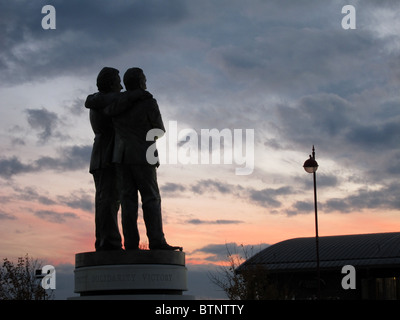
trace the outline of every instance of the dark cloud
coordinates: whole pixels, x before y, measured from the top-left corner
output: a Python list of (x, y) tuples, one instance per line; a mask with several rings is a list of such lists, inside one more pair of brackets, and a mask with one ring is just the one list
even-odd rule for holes
[(381, 152), (388, 150), (398, 149), (400, 145), (400, 120), (390, 120), (386, 122), (381, 124), (362, 124), (357, 126), (350, 129), (347, 135), (347, 139), (349, 143), (362, 149), (367, 150), (372, 150), (376, 151)]
[(0, 221), (3, 220), (16, 220), (17, 218), (13, 215), (8, 213), (1, 210), (0, 211)]
[(298, 213), (307, 213), (314, 212), (314, 204), (313, 202), (297, 201), (298, 202), (294, 203), (293, 207), (296, 211)]
[(60, 151), (61, 157), (57, 158), (56, 169), (57, 166), (66, 170), (77, 170), (83, 168), (87, 166), (90, 160), (90, 158), (92, 147), (91, 145), (75, 145), (68, 147), (63, 147)]
[(78, 170), (87, 167), (90, 159), (91, 152), (92, 146), (71, 146), (69, 147), (64, 147), (59, 150), (59, 157), (52, 157), (44, 156), (34, 161), (33, 163), (36, 171), (49, 170), (67, 171), (72, 170)]
[(156, 0), (152, 0), (144, 2), (130, 2), (116, 1), (112, 3), (102, 0), (89, 0), (84, 2), (73, 0), (69, 1), (54, 1), (50, 4), (56, 8), (56, 30), (42, 30), (41, 21), (44, 16), (41, 11), (44, 4), (39, 2), (20, 1), (12, 2), (2, 1), (1, 26), (2, 33), (0, 39), (0, 44), (3, 49), (0, 58), (1, 78), (8, 84), (64, 75), (71, 75), (78, 71), (82, 73), (94, 66), (98, 68), (95, 61), (102, 60), (131, 51), (139, 52), (150, 38), (155, 43), (164, 40), (160, 32), (164, 27), (177, 25), (185, 16), (185, 2), (180, 0), (174, 0), (167, 2)]
[(191, 186), (191, 190), (195, 193), (200, 194), (202, 194), (206, 192), (214, 192), (212, 191), (218, 192), (223, 194), (236, 193), (238, 188), (239, 189), (241, 188), (238, 186), (234, 186), (217, 180), (207, 179), (205, 180), (201, 180), (199, 181), (195, 184)]
[(48, 111), (44, 108), (40, 109), (26, 109), (27, 117), (27, 121), (31, 128), (39, 131), (38, 137), (41, 142), (46, 142), (54, 133), (54, 129), (56, 128), (58, 121), (58, 117), (56, 113)]
[(70, 195), (66, 196), (58, 196), (57, 198), (59, 202), (72, 208), (77, 209), (81, 209), (88, 212), (93, 212), (94, 210), (93, 195), (89, 194), (88, 194), (82, 190), (78, 190), (71, 193)]
[(85, 113), (87, 111), (83, 107), (85, 103), (85, 100), (80, 98), (77, 98), (72, 101), (72, 102), (65, 106), (65, 107), (69, 112), (71, 114), (78, 117)]
[(394, 182), (378, 189), (373, 189), (366, 187), (359, 189), (355, 193), (343, 198), (333, 198), (326, 201), (322, 206), (323, 210), (327, 212), (337, 211), (344, 213), (348, 213), (356, 211), (361, 211), (365, 209), (399, 210), (400, 210), (400, 200), (398, 196), (400, 191), (400, 185), (398, 182)]
[[(37, 187), (28, 186), (22, 187), (13, 184), (12, 188), (14, 191), (13, 195), (3, 199), (3, 203), (13, 201), (21, 200), (31, 202), (36, 202), (42, 205), (47, 206), (51, 206), (58, 205), (67, 206), (73, 209), (80, 209), (84, 211), (90, 212), (94, 212), (94, 196), (93, 194), (81, 189), (72, 191), (65, 195), (60, 195), (52, 197), (47, 196), (47, 192), (41, 190)], [(41, 189), (44, 187), (42, 185)]]
[(276, 208), (280, 207), (282, 203), (278, 199), (279, 196), (283, 196), (293, 194), (294, 190), (290, 187), (282, 187), (276, 189), (270, 188), (266, 188), (261, 190), (257, 190), (253, 189), (249, 190), (249, 200), (254, 203), (266, 208)]
[(327, 174), (321, 173), (323, 174), (318, 174), (318, 187), (321, 188), (335, 187), (339, 185), (340, 183), (339, 178), (336, 176), (331, 174)]
[(183, 192), (186, 190), (185, 186), (176, 183), (168, 182), (160, 187), (160, 189), (163, 194), (164, 195), (168, 196), (172, 196), (173, 195), (178, 196)]
[[(215, 195), (217, 193), (224, 195), (232, 195), (244, 201), (248, 201), (261, 207), (268, 209), (273, 209), (282, 208), (283, 203), (283, 199), (289, 196), (293, 196), (299, 193), (293, 187), (285, 186), (278, 188), (272, 188), (256, 189), (249, 187), (245, 188), (238, 185), (234, 185), (217, 180), (206, 179), (208, 180), (200, 180), (189, 188), (184, 187), (184, 190), (192, 190), (193, 193), (202, 195), (209, 194)], [(327, 212), (336, 211), (346, 213), (366, 209), (391, 209), (396, 210), (400, 209), (400, 202), (397, 197), (400, 191), (400, 186), (396, 181), (385, 185), (378, 189), (362, 188), (343, 198), (331, 198), (322, 203), (318, 203), (320, 212)], [(314, 213), (314, 203), (309, 201), (302, 201), (296, 200), (289, 209), (285, 209), (285, 213), (289, 216), (300, 214)], [(318, 189), (333, 188), (339, 186), (342, 182), (335, 176), (328, 174), (317, 174)], [(239, 220), (204, 220), (195, 218), (185, 222), (192, 224), (234, 224), (244, 222)], [(304, 185), (301, 189), (308, 190), (312, 190), (312, 178), (305, 181), (303, 178), (300, 183)]]
[[(317, 182), (318, 189), (327, 189), (337, 187), (346, 181), (341, 181), (341, 177), (340, 176), (336, 176), (332, 174), (328, 174), (323, 172), (324, 167), (324, 162), (322, 162), (320, 166), (322, 165), (322, 168), (317, 170), (316, 180)], [(308, 177), (303, 175), (301, 176), (295, 177), (294, 180), (300, 185), (299, 189), (306, 190), (311, 190), (313, 187), (313, 182), (312, 175), (311, 175), (307, 178)], [(307, 157), (304, 158), (307, 159)]]
[(204, 260), (215, 262), (220, 261), (228, 261), (229, 255), (238, 255), (245, 259), (249, 258), (260, 251), (270, 245), (262, 243), (255, 245), (240, 245), (236, 243), (232, 242), (231, 243), (219, 244), (209, 244), (192, 252), (191, 254), (199, 252), (210, 254), (210, 256)]
[(34, 215), (41, 219), (51, 222), (56, 223), (64, 223), (69, 219), (78, 219), (78, 217), (75, 213), (67, 212), (63, 212), (61, 213), (53, 211), (45, 210), (39, 210), (34, 212)]
[[(170, 184), (166, 184), (164, 190), (168, 190), (170, 192), (175, 192), (178, 190), (181, 192), (190, 191), (197, 195), (214, 195), (219, 194), (223, 196), (227, 196), (229, 195), (245, 201), (248, 201), (265, 208), (279, 208), (282, 204), (279, 198), (294, 194), (297, 192), (291, 187), (269, 188), (258, 190), (251, 187), (243, 187), (240, 185), (235, 185), (218, 180), (208, 179), (204, 180), (200, 180), (188, 187), (172, 183)], [(239, 223), (242, 221), (234, 220), (222, 220), (208, 221), (196, 219), (191, 219), (189, 223), (197, 224), (210, 223)]]
[(294, 106), (284, 105), (278, 105), (277, 108), (283, 139), (295, 142), (299, 145), (309, 145), (311, 140), (315, 145), (319, 145), (328, 140), (333, 142), (335, 147), (347, 130), (350, 123), (354, 122), (353, 117), (354, 114), (353, 107), (349, 102), (337, 95), (333, 94), (316, 94), (318, 95), (309, 96), (299, 99)]
[(297, 192), (293, 188), (288, 186), (277, 188), (267, 188), (259, 190), (249, 187), (245, 188), (239, 185), (234, 185), (217, 180), (207, 179), (198, 181), (190, 187), (191, 191), (196, 194), (213, 194), (218, 193), (222, 195), (231, 195), (244, 200), (252, 202), (265, 208), (276, 208), (280, 207), (282, 203), (279, 199), (279, 197), (293, 194)]
[(238, 224), (243, 223), (243, 221), (237, 220), (222, 220), (224, 219), (218, 220), (207, 220), (193, 219), (189, 219), (191, 220), (187, 220), (186, 223), (198, 225), (203, 224)]
[[(357, 190), (350, 195), (339, 198), (329, 198), (323, 202), (318, 202), (318, 209), (319, 213), (328, 213), (335, 212), (342, 213), (361, 212), (366, 209), (393, 210), (400, 210), (400, 202), (398, 195), (400, 192), (400, 183), (394, 182), (379, 188), (372, 188), (364, 187)], [(288, 216), (294, 216), (300, 214), (314, 214), (314, 202), (297, 201), (292, 204), (290, 208), (285, 211)]]
[(36, 201), (41, 204), (48, 205), (53, 205), (57, 202), (48, 197), (39, 193), (36, 189), (37, 188), (27, 186), (22, 188), (17, 186), (13, 188), (14, 190), (17, 194), (19, 199), (22, 199), (26, 201)]
[[(322, 169), (325, 161), (321, 157), (335, 162), (337, 166), (351, 168), (358, 170), (363, 169), (365, 178), (371, 183), (390, 178), (397, 172), (391, 164), (396, 163), (396, 155), (399, 149), (400, 124), (393, 106), (398, 104), (391, 99), (383, 96), (379, 99), (367, 91), (357, 95), (356, 99), (346, 99), (335, 94), (317, 94), (301, 98), (291, 105), (287, 104), (277, 106), (278, 121), (280, 140), (285, 142), (286, 146), (290, 145), (292, 149), (300, 150), (311, 144), (316, 145), (317, 159)], [(341, 182), (339, 176), (330, 175), (317, 177), (321, 182), (321, 186), (333, 186)]]
[[(300, 25), (292, 26), (282, 18), (283, 14), (278, 19), (282, 19), (278, 25), (268, 26), (268, 18), (264, 24), (265, 29), (261, 30), (262, 23), (258, 24), (257, 29), (245, 28), (248, 38), (240, 37), (240, 41), (236, 41), (227, 45), (220, 45), (210, 53), (210, 57), (215, 66), (225, 74), (227, 79), (234, 79), (236, 84), (259, 90), (262, 88), (271, 94), (282, 94), (293, 97), (306, 92), (314, 92), (323, 91), (349, 94), (357, 87), (370, 85), (370, 78), (359, 79), (360, 72), (364, 73), (368, 70), (377, 77), (382, 75), (376, 72), (376, 62), (373, 58), (380, 51), (375, 41), (368, 33), (360, 30), (356, 33), (344, 34), (340, 26), (340, 18), (337, 22), (337, 28), (326, 28), (327, 21), (320, 20), (318, 25), (303, 20)], [(350, 85), (352, 81), (358, 81), (357, 86)], [(333, 21), (333, 13), (328, 21)]]
[(12, 176), (26, 173), (39, 172), (46, 170), (68, 171), (73, 170), (79, 170), (88, 167), (92, 148), (91, 146), (72, 146), (68, 147), (60, 148), (58, 157), (43, 156), (27, 164), (22, 163), (16, 156), (0, 159), (0, 176), (4, 178), (11, 178)]
[(18, 158), (14, 156), (15, 157), (0, 159), (0, 176), (4, 178), (9, 178), (15, 175), (31, 172), (35, 169), (32, 165), (23, 164)]
[(25, 146), (26, 144), (25, 140), (21, 138), (15, 137), (13, 138), (11, 138), (11, 145), (14, 146), (20, 145), (21, 146)]
[(288, 217), (295, 216), (299, 214), (310, 214), (315, 212), (314, 202), (297, 201), (292, 205), (292, 207), (291, 208), (286, 210), (286, 214)]

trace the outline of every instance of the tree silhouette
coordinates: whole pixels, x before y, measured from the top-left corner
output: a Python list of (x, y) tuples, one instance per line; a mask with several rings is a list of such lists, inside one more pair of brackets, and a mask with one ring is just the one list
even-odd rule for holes
[(243, 269), (239, 272), (236, 271), (240, 265), (253, 255), (253, 247), (250, 248), (240, 245), (242, 249), (242, 254), (236, 251), (232, 252), (226, 245), (227, 251), (227, 263), (219, 267), (219, 269), (216, 274), (210, 273), (209, 276), (210, 280), (224, 291), (230, 300), (264, 300), (287, 299), (289, 295), (288, 290), (284, 287), (279, 287), (270, 277), (267, 270), (261, 266), (256, 266)]
[(49, 291), (44, 290), (41, 285), (41, 281), (38, 280), (35, 275), (37, 269), (41, 269), (40, 263), (27, 255), (26, 253), (25, 257), (19, 257), (16, 265), (5, 257), (3, 260), (3, 264), (0, 269), (0, 300), (48, 300), (53, 299), (53, 291), (47, 290)]

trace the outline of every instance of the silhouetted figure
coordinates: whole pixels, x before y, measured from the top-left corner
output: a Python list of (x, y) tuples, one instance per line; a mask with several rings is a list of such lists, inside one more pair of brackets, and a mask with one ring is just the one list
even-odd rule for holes
[[(121, 241), (117, 220), (117, 215), (119, 208), (119, 197), (115, 166), (112, 163), (112, 158), (115, 136), (111, 117), (105, 115), (101, 112), (90, 109), (90, 120), (93, 131), (95, 135), (91, 157), (89, 172), (93, 175), (96, 190), (95, 197), (95, 233), (96, 237), (95, 246), (96, 250), (117, 250), (122, 248)], [(97, 78), (97, 85), (99, 92), (106, 93), (119, 93), (122, 88), (118, 70), (112, 68), (104, 67), (100, 72)]]
[(168, 245), (164, 237), (161, 209), (161, 199), (158, 186), (156, 170), (159, 164), (151, 165), (146, 158), (147, 149), (155, 142), (146, 140), (147, 133), (152, 129), (159, 129), (165, 132), (164, 126), (157, 102), (146, 90), (146, 78), (141, 68), (131, 68), (124, 74), (124, 82), (127, 92), (120, 95), (132, 95), (136, 97), (141, 94), (140, 99), (121, 98), (112, 94), (99, 94), (88, 96), (85, 106), (99, 110), (104, 114), (112, 115), (115, 132), (115, 141), (113, 157), (118, 172), (121, 179), (121, 193), (122, 225), (124, 237), (124, 245), (126, 250), (134, 250), (138, 249), (140, 237), (137, 224), (138, 214), (138, 192), (140, 192), (144, 219), (150, 250), (175, 250), (183, 248)]
[[(96, 251), (107, 250), (122, 250), (121, 237), (119, 232), (117, 218), (120, 202), (119, 186), (116, 168), (112, 161), (114, 149), (115, 133), (112, 121), (111, 115), (123, 111), (123, 109), (117, 110), (116, 105), (111, 105), (107, 114), (101, 110), (90, 109), (90, 122), (95, 135), (91, 157), (89, 171), (93, 176), (96, 190), (95, 195), (95, 245)], [(122, 101), (133, 101), (140, 98), (144, 95), (143, 92), (120, 93), (122, 87), (118, 69), (106, 67), (99, 72), (97, 79), (97, 85), (99, 92), (99, 99), (106, 105), (111, 103), (111, 101), (117, 101), (120, 106), (127, 105)]]

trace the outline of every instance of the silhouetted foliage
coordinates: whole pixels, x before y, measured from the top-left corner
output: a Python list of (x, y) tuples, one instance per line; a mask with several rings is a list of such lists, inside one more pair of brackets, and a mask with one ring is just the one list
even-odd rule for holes
[(0, 269), (0, 300), (46, 300), (53, 299), (53, 291), (48, 290), (48, 292), (42, 288), (40, 280), (35, 278), (35, 271), (42, 268), (41, 267), (38, 261), (31, 258), (26, 253), (25, 257), (19, 257), (16, 265), (5, 257), (3, 260), (3, 264)]
[(241, 270), (239, 274), (236, 269), (252, 255), (253, 247), (250, 251), (241, 244), (243, 255), (231, 252), (227, 246), (227, 255), (228, 261), (227, 265), (221, 266), (218, 271), (218, 274), (210, 274), (211, 281), (223, 290), (231, 300), (259, 300), (282, 299), (286, 299), (288, 295), (285, 288), (278, 288), (275, 282), (270, 279), (268, 275), (268, 271), (262, 266), (256, 266)]

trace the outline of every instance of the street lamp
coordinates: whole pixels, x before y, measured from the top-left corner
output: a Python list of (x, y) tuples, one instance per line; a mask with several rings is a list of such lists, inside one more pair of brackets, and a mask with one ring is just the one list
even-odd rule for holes
[(305, 161), (303, 166), (306, 172), (311, 173), (313, 173), (314, 193), (314, 199), (315, 217), (315, 221), (316, 243), (316, 249), (317, 267), (317, 271), (318, 291), (318, 299), (320, 296), (320, 276), (319, 255), (319, 246), (318, 225), (317, 203), (317, 198), (316, 177), (316, 172), (318, 168), (318, 164), (316, 160), (315, 159), (315, 149), (313, 145), (312, 151), (312, 155), (310, 155), (308, 159)]

